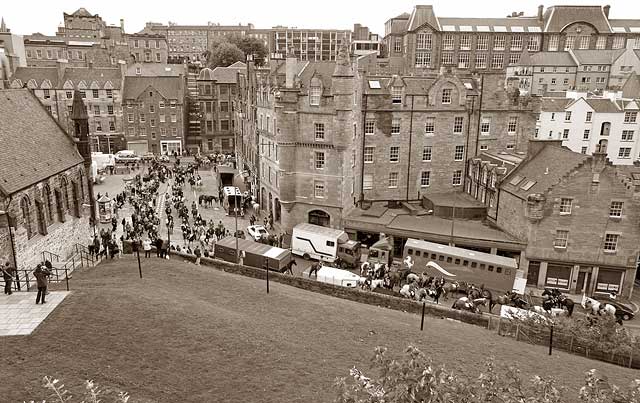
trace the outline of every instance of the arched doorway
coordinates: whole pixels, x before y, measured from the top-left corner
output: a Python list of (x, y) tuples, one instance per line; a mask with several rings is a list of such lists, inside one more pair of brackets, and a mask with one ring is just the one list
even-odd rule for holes
[(276, 222), (280, 222), (281, 216), (281, 207), (280, 202), (278, 198), (275, 198), (274, 203), (274, 219)]
[(600, 140), (596, 148), (596, 152), (606, 154), (607, 152), (608, 140), (604, 139)]
[(308, 213), (308, 223), (321, 226), (328, 227), (330, 226), (330, 215), (322, 210), (313, 210)]

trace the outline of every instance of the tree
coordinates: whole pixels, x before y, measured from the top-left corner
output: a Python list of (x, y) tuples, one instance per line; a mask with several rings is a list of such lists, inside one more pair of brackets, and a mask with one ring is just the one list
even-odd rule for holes
[(255, 64), (262, 67), (267, 57), (268, 51), (262, 40), (253, 37), (233, 35), (228, 38), (229, 42), (235, 44), (239, 49), (243, 51), (245, 55), (253, 55)]
[[(426, 403), (473, 403), (477, 402), (500, 403), (559, 403), (564, 401), (561, 388), (557, 387), (553, 379), (536, 376), (528, 382), (522, 379), (519, 370), (515, 367), (497, 368), (492, 360), (488, 359), (479, 375), (459, 374), (436, 365), (417, 348), (409, 345), (402, 358), (394, 359), (388, 357), (386, 348), (377, 347), (372, 361), (373, 370), (379, 375), (374, 379), (368, 377), (355, 367), (349, 372), (354, 381), (348, 383), (344, 377), (336, 381), (337, 394), (336, 403), (380, 403), (384, 402), (405, 403), (421, 402)], [(640, 380), (635, 380), (626, 392), (610, 384), (606, 377), (594, 370), (585, 373), (585, 385), (581, 388), (578, 396), (581, 401), (588, 403), (640, 403)]]
[(236, 45), (228, 42), (222, 42), (216, 47), (210, 50), (207, 60), (209, 68), (222, 67), (226, 67), (238, 61), (244, 62), (246, 60), (245, 55)]

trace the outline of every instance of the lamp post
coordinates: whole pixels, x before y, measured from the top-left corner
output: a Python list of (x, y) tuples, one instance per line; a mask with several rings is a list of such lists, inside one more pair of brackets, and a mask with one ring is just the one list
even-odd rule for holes
[[(235, 240), (235, 245), (236, 263), (239, 263), (239, 251), (238, 242), (239, 244), (238, 237), (238, 219), (237, 214), (238, 210), (237, 206), (234, 206), (235, 226), (235, 230), (234, 234)], [(237, 202), (237, 197), (236, 200)]]
[(21, 290), (19, 275), (18, 271), (17, 259), (15, 251), (14, 237), (13, 236), (11, 219), (9, 213), (0, 209), (0, 216), (6, 216), (7, 220), (7, 224), (8, 228), (10, 241), (13, 260), (14, 267), (16, 271), (16, 286), (18, 290)]
[(170, 253), (170, 229), (168, 224), (166, 225), (167, 229), (167, 238), (168, 236), (167, 245), (167, 250), (166, 254), (168, 260), (169, 259)]

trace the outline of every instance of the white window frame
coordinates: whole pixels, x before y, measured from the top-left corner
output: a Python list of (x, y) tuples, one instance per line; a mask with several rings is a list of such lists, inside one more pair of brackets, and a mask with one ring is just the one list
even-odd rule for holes
[(434, 135), (435, 131), (435, 117), (431, 116), (425, 118), (425, 135)]
[(314, 197), (317, 198), (325, 198), (325, 190), (326, 190), (324, 181), (316, 181), (318, 180), (314, 181)]
[(373, 146), (366, 146), (364, 147), (363, 158), (363, 162), (366, 164), (371, 164), (375, 162), (375, 147)]
[(399, 173), (397, 172), (390, 172), (388, 178), (388, 188), (398, 188), (399, 178)]
[[(610, 233), (606, 232), (605, 235), (603, 245), (603, 251), (606, 253), (615, 253), (617, 252), (617, 248), (620, 238), (620, 234), (616, 233)], [(613, 248), (610, 247), (613, 246)]]
[(567, 248), (568, 243), (569, 231), (567, 230), (562, 229), (560, 230), (556, 230), (556, 233), (554, 239), (554, 245), (553, 243), (554, 248), (565, 249)]
[(320, 123), (316, 122), (315, 124), (314, 122), (314, 140), (317, 141), (325, 141), (325, 127), (324, 123)]
[(420, 187), (424, 188), (430, 186), (430, 171), (421, 171), (420, 182)]
[(461, 170), (457, 170), (453, 172), (452, 181), (452, 186), (460, 186), (462, 181), (462, 172)]
[(614, 218), (621, 218), (624, 206), (624, 202), (615, 200), (610, 202), (610, 206), (609, 213), (609, 217)]
[(324, 152), (315, 151), (317, 152), (314, 152), (314, 168), (318, 170), (321, 170), (325, 168), (326, 160), (325, 158), (326, 156)]
[(446, 89), (442, 89), (441, 96), (441, 103), (444, 104), (451, 104), (452, 102), (452, 89), (448, 88), (444, 88)]
[(432, 160), (432, 146), (428, 145), (430, 146), (423, 146), (422, 157), (422, 162), (431, 162)]
[(562, 215), (571, 215), (572, 213), (572, 209), (573, 199), (571, 198), (561, 198), (559, 208), (559, 214)]
[(464, 159), (464, 145), (457, 145), (456, 147), (455, 145), (454, 157), (454, 161), (463, 161)]
[(389, 151), (389, 162), (392, 163), (399, 163), (400, 159), (399, 154), (400, 156), (400, 147), (398, 146), (390, 146)]

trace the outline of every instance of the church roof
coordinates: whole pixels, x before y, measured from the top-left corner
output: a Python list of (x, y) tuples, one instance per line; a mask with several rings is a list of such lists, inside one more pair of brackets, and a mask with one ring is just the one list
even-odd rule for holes
[(9, 195), (43, 180), (55, 174), (66, 170), (84, 162), (79, 153), (71, 136), (67, 134), (44, 108), (37, 98), (28, 89), (11, 89), (9, 90), (0, 90), (0, 153), (0, 192)]

